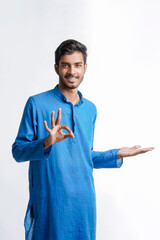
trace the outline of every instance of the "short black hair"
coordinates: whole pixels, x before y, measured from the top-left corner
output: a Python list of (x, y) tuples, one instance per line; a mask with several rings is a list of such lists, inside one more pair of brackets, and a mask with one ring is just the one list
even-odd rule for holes
[(75, 40), (71, 39), (64, 41), (58, 46), (58, 47), (55, 52), (55, 61), (56, 65), (59, 65), (60, 58), (64, 55), (67, 54), (71, 54), (76, 51), (78, 51), (82, 53), (83, 54), (84, 64), (86, 64), (87, 58), (87, 47), (83, 44)]

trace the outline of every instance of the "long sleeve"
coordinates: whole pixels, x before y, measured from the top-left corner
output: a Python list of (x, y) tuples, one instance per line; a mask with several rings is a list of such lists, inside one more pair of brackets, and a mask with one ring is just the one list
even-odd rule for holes
[(44, 138), (40, 139), (37, 138), (37, 121), (36, 108), (34, 102), (34, 101), (31, 96), (27, 102), (25, 107), (17, 136), (15, 141), (12, 146), (12, 152), (14, 159), (18, 162), (30, 161), (35, 160), (46, 160), (50, 152), (51, 148), (49, 148), (44, 151), (43, 148), (43, 144)]
[(123, 163), (123, 159), (118, 159), (117, 157), (117, 153), (119, 149), (111, 149), (113, 150), (103, 151), (92, 151), (92, 159), (94, 168), (117, 168), (121, 167), (122, 163)]
[[(91, 151), (92, 157), (93, 167), (96, 168), (119, 168), (121, 167), (123, 163), (123, 159), (118, 159), (117, 157), (117, 153), (119, 149), (114, 149), (106, 151), (93, 151), (93, 140), (92, 141), (92, 149), (91, 147), (92, 153)], [(96, 112), (93, 124), (93, 137), (92, 139), (94, 139), (94, 134), (95, 124), (97, 116), (97, 110)]]

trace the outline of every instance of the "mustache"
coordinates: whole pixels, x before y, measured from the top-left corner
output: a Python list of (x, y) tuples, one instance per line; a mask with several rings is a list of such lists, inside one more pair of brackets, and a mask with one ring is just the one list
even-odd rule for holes
[(71, 74), (67, 74), (66, 73), (65, 78), (70, 78), (70, 77), (74, 78), (78, 78), (78, 76)]

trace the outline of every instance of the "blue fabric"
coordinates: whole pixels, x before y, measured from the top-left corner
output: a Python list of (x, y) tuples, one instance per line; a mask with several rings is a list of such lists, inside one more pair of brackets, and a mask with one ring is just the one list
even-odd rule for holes
[[(35, 95), (29, 98), (26, 104), (17, 137), (12, 147), (13, 156), (17, 162), (29, 161), (29, 186), (30, 196), (25, 218), (24, 222), (25, 230), (25, 240), (96, 240), (96, 207), (95, 192), (93, 174), (93, 168), (121, 167), (123, 159), (117, 160), (117, 151), (120, 149), (115, 149), (103, 152), (93, 151), (93, 142), (95, 121), (97, 114), (95, 105), (83, 97), (79, 91), (80, 100), (74, 107), (59, 90), (57, 85), (55, 88), (49, 91)], [(68, 138), (51, 146), (44, 151), (43, 148), (43, 140), (49, 135), (44, 127), (44, 120), (46, 120), (50, 128), (51, 116), (51, 112), (55, 110), (55, 119), (57, 116), (58, 108), (62, 108), (61, 119), (61, 123), (70, 127), (74, 134), (75, 138)]]

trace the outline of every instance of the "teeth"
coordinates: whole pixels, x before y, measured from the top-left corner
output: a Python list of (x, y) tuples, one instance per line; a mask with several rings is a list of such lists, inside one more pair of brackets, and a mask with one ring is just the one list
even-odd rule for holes
[(77, 78), (75, 77), (70, 77), (67, 79), (74, 80)]
[(70, 77), (72, 76), (66, 76), (66, 78), (71, 79), (75, 79), (79, 77), (72, 77), (74, 76)]

